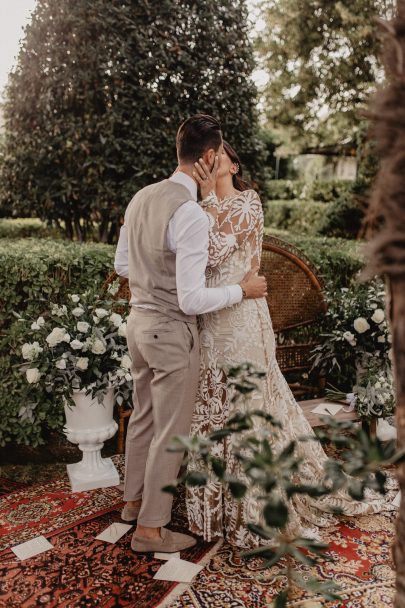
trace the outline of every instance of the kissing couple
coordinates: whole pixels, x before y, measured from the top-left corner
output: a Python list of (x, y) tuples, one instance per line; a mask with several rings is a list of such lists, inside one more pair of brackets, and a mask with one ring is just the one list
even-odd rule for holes
[[(272, 414), (282, 425), (282, 432), (272, 439), (274, 450), (280, 449), (294, 439), (313, 432), (277, 364), (275, 339), (266, 298), (266, 279), (259, 274), (263, 234), (263, 210), (259, 195), (244, 181), (241, 161), (232, 146), (223, 140), (220, 123), (211, 116), (199, 114), (186, 119), (178, 129), (176, 140), (178, 166), (173, 176), (139, 190), (127, 206), (115, 257), (115, 272), (129, 279), (131, 311), (127, 321), (127, 343), (132, 362), (131, 371), (134, 383), (134, 408), (128, 423), (126, 441), (123, 521), (138, 522), (130, 545), (135, 552), (178, 552), (196, 544), (194, 536), (177, 533), (165, 527), (170, 522), (173, 497), (161, 490), (177, 477), (182, 461), (182, 453), (166, 451), (175, 435), (195, 435), (203, 437), (223, 427), (234, 412), (225, 371), (226, 366), (238, 366), (247, 362), (266, 374), (259, 382), (260, 389), (247, 397), (250, 407)], [(223, 537), (232, 544), (244, 548), (260, 545), (260, 538), (247, 529), (247, 523), (260, 521), (261, 503), (257, 496), (248, 492), (242, 500), (237, 500), (214, 478), (202, 487), (187, 487), (186, 501), (190, 532), (209, 541)], [(292, 534), (308, 534), (308, 526), (328, 526), (335, 521), (331, 512), (341, 508), (347, 516), (382, 511), (385, 498), (377, 497), (363, 503), (355, 502), (343, 491), (334, 495), (317, 498), (298, 496), (292, 499), (288, 527)], [(297, 449), (304, 462), (300, 483), (313, 483), (323, 478), (326, 455), (319, 442), (297, 442)], [(215, 455), (227, 462), (227, 472), (234, 477), (243, 477), (241, 465), (233, 453), (233, 435), (226, 437), (215, 445)], [(263, 419), (257, 419), (257, 434), (263, 426)], [(191, 454), (189, 468), (198, 467)]]

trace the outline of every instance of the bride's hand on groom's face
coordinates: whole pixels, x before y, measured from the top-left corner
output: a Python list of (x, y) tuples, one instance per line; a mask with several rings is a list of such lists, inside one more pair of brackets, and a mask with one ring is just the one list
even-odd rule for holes
[(200, 157), (199, 162), (194, 163), (195, 170), (193, 171), (193, 175), (199, 185), (201, 194), (201, 200), (205, 199), (213, 190), (215, 192), (218, 171), (219, 163), (219, 157), (217, 154), (215, 157), (214, 164), (212, 170), (210, 170), (205, 161)]

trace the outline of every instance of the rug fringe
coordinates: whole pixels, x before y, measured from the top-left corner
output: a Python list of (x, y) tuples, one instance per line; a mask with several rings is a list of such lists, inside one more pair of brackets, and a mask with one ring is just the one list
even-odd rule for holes
[[(155, 606), (155, 608), (168, 608), (172, 602), (179, 598), (185, 591), (191, 587), (192, 583), (179, 583), (160, 603)], [(202, 566), (206, 566), (219, 549), (223, 544), (223, 539), (219, 539), (215, 544), (197, 563), (198, 565)]]

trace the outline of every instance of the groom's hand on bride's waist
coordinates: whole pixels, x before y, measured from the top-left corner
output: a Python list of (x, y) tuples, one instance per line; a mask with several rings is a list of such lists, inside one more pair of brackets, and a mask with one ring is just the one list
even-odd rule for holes
[(243, 297), (247, 299), (253, 299), (260, 298), (264, 297), (268, 295), (267, 288), (267, 282), (265, 276), (258, 276), (257, 273), (259, 269), (258, 266), (253, 268), (246, 274), (244, 278), (240, 283), (243, 293)]

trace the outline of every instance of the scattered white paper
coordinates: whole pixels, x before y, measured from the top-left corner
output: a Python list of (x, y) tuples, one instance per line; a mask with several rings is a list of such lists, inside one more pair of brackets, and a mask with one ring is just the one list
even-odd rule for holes
[(180, 559), (180, 552), (172, 553), (163, 553), (157, 552), (154, 554), (154, 558), (157, 559), (166, 561), (172, 559), (172, 558), (176, 558)]
[(396, 495), (393, 501), (392, 502), (393, 505), (399, 508), (400, 507), (401, 497), (401, 491), (399, 491)]
[(24, 560), (35, 556), (48, 550), (53, 548), (53, 545), (43, 536), (39, 536), (30, 540), (15, 546), (11, 548), (11, 549), (20, 560)]
[(185, 583), (189, 583), (204, 567), (200, 566), (188, 561), (177, 558), (172, 558), (160, 567), (153, 579)]
[(117, 522), (112, 524), (108, 527), (95, 538), (99, 540), (111, 543), (115, 543), (130, 530), (133, 526), (129, 524), (119, 523), (121, 522)]
[(322, 403), (318, 405), (318, 406), (311, 410), (312, 413), (327, 415), (334, 416), (341, 410), (343, 409), (343, 406), (339, 404), (326, 402), (327, 403)]

